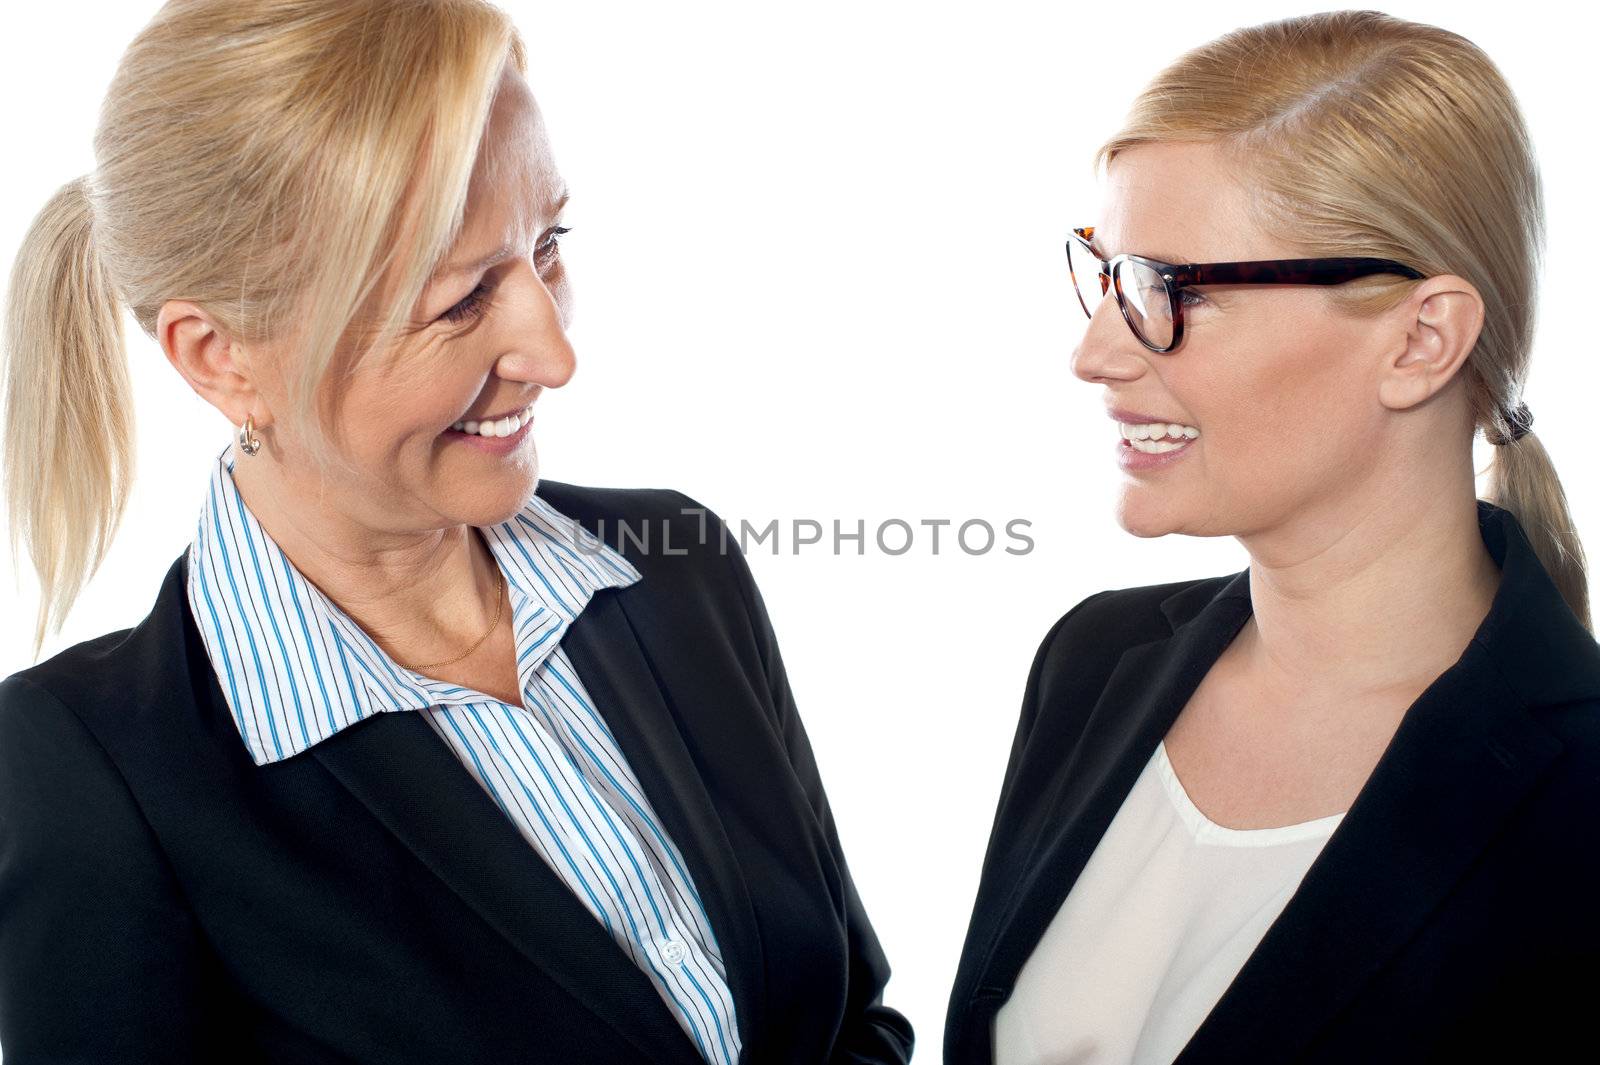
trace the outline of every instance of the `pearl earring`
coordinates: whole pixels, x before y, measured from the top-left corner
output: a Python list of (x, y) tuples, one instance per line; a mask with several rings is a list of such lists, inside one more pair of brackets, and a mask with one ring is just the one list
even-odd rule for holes
[(254, 432), (253, 415), (247, 414), (244, 425), (238, 430), (236, 439), (238, 449), (246, 455), (254, 455), (260, 450), (261, 442)]

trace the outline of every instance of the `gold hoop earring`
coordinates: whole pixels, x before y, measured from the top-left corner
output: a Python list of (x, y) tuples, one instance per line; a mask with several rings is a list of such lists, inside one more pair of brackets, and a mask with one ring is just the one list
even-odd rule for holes
[(254, 455), (259, 451), (261, 444), (260, 438), (254, 434), (253, 415), (247, 414), (244, 425), (238, 430), (236, 438), (238, 448), (244, 455)]

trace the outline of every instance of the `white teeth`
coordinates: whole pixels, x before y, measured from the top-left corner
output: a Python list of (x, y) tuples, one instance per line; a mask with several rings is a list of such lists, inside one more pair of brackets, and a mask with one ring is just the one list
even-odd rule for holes
[(490, 438), (510, 436), (516, 432), (532, 418), (533, 408), (531, 404), (520, 412), (495, 420), (476, 421), (464, 420), (452, 424), (450, 428), (458, 431)]
[(1198, 428), (1174, 423), (1161, 423), (1131, 424), (1118, 422), (1121, 437), (1131, 442), (1150, 440), (1159, 440), (1164, 437), (1170, 437), (1181, 442), (1194, 439), (1200, 435)]
[(1155, 454), (1176, 450), (1187, 445), (1187, 441), (1159, 440), (1149, 440), (1133, 439), (1129, 441), (1131, 447), (1144, 453)]

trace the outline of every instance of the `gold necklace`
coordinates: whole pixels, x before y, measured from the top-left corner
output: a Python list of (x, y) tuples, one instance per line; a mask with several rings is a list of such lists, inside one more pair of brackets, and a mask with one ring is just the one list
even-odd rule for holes
[(499, 579), (497, 583), (497, 606), (494, 618), (485, 634), (463, 653), (449, 660), (410, 667), (415, 671), (420, 671), (454, 663), (466, 657), (478, 649), (495, 630), (503, 613), (503, 609), (505, 600), (504, 589), (505, 580), (503, 571), (497, 566), (497, 572)]

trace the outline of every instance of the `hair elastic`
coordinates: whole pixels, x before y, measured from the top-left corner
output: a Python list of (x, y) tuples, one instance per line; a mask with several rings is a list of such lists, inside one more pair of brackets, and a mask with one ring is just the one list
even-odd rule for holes
[(1485, 437), (1491, 445), (1500, 446), (1514, 442), (1531, 431), (1533, 417), (1526, 403), (1519, 403), (1515, 408), (1501, 411), (1502, 419), (1512, 427), (1509, 435), (1502, 435), (1497, 430), (1486, 429)]

